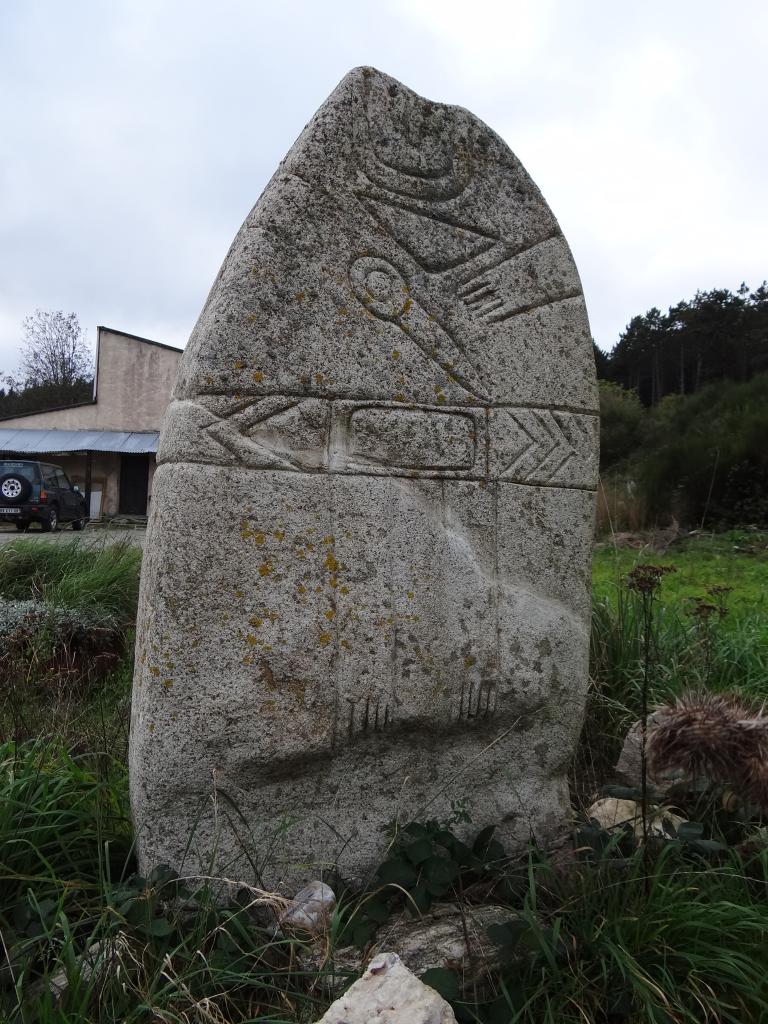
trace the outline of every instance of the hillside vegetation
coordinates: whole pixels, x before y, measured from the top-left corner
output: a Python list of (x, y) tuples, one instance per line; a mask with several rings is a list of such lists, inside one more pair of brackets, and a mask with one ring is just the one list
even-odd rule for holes
[(656, 308), (632, 320), (609, 355), (595, 351), (600, 382), (602, 487), (598, 520), (602, 529), (634, 529), (678, 523), (690, 529), (768, 525), (768, 385), (768, 289), (764, 283), (752, 293), (743, 285), (736, 294), (723, 290), (699, 293), (691, 301), (679, 303), (664, 315)]

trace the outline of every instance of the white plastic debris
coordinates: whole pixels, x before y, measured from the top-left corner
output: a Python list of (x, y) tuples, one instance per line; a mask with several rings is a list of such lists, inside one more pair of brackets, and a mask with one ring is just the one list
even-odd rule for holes
[(281, 913), (278, 920), (278, 927), (286, 932), (301, 931), (316, 935), (326, 930), (331, 915), (336, 904), (336, 897), (331, 887), (320, 881), (312, 881), (295, 895), (292, 904)]

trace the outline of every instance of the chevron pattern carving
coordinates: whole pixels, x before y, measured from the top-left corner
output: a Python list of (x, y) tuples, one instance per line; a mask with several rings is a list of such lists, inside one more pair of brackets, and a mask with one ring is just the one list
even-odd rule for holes
[(490, 474), (492, 478), (530, 484), (594, 488), (597, 482), (596, 439), (598, 420), (596, 416), (537, 408), (493, 409), (491, 417)]

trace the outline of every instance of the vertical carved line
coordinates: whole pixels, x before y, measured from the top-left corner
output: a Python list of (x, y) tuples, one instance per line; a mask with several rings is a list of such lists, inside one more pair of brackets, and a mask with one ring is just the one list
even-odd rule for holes
[[(336, 590), (332, 589), (331, 604), (333, 611), (333, 649), (329, 669), (329, 675), (333, 682), (334, 697), (333, 710), (333, 724), (331, 736), (331, 749), (336, 748), (341, 708), (341, 695), (339, 638), (339, 620), (336, 596)], [(334, 559), (336, 558), (335, 524), (335, 495), (332, 475), (328, 475), (326, 485), (328, 497), (329, 519), (329, 533), (334, 539), (331, 549)], [(352, 727), (352, 720), (350, 720), (350, 730)]]
[(483, 687), (482, 682), (479, 684), (477, 701), (475, 715), (477, 718), (481, 717), (481, 708), (483, 693)]

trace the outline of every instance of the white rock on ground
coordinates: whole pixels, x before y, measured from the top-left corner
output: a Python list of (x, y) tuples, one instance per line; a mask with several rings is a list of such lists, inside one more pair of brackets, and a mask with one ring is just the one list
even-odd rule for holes
[[(639, 839), (643, 837), (642, 807), (640, 802), (609, 797), (601, 799), (593, 803), (586, 812), (588, 818), (595, 820), (600, 827), (608, 831), (629, 825)], [(672, 838), (663, 828), (665, 820), (676, 830), (686, 819), (664, 807), (652, 805), (648, 807), (647, 822), (649, 835), (658, 838)]]
[[(625, 784), (640, 788), (642, 777), (642, 721), (636, 721), (629, 730), (615, 767), (616, 776)], [(654, 775), (649, 764), (647, 770), (647, 783), (661, 792), (683, 777), (683, 773), (678, 771), (664, 772)], [(648, 734), (652, 731), (658, 716), (657, 712), (649, 715), (647, 724)]]
[(343, 996), (336, 1000), (317, 1024), (455, 1024), (456, 1018), (450, 1005), (435, 991), (424, 984), (405, 967), (396, 953), (388, 952), (378, 955), (371, 963), (366, 972)]

